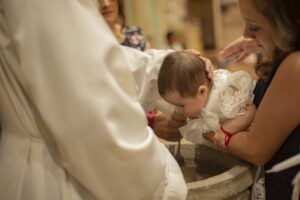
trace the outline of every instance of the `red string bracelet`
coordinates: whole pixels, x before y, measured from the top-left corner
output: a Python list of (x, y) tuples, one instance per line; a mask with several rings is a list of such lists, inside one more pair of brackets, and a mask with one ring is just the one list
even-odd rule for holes
[(225, 150), (229, 149), (228, 148), (229, 143), (231, 138), (233, 134), (225, 130), (221, 124), (220, 130), (221, 128), (221, 130), (225, 136), (224, 143)]

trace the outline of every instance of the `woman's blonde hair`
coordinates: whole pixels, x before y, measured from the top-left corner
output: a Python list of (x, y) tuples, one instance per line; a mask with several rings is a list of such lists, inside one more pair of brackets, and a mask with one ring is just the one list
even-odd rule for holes
[(300, 8), (300, 0), (252, 0), (253, 3), (257, 10), (261, 12), (265, 16), (269, 22), (272, 29), (272, 38), (275, 45), (275, 49), (273, 53), (273, 57), (271, 61), (267, 63), (263, 63), (259, 64), (256, 70), (259, 76), (266, 77), (270, 71), (272, 66), (276, 63), (281, 62), (286, 56), (292, 52), (300, 49), (300, 16), (299, 12)]

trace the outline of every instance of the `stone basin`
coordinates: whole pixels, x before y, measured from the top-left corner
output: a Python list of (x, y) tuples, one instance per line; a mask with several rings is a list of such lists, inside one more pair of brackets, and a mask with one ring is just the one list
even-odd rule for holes
[[(182, 142), (181, 147), (181, 153), (185, 160), (185, 165), (181, 168), (188, 187), (188, 195), (187, 200), (250, 200), (250, 192), (249, 187), (252, 185), (254, 176), (254, 167), (248, 163), (247, 163), (228, 154), (204, 145), (197, 145), (187, 142)], [(167, 147), (174, 156), (177, 148), (177, 143), (166, 143)]]

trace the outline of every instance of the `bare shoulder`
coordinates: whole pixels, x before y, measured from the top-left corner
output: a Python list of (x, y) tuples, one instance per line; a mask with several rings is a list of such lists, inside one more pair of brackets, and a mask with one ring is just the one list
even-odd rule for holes
[[(300, 108), (300, 104), (298, 103), (300, 100), (300, 92), (299, 94), (300, 88), (300, 51), (291, 54), (286, 57), (282, 63), (274, 77), (274, 78), (270, 86), (272, 88), (272, 92), (273, 94), (272, 98), (275, 98), (277, 94), (279, 98), (281, 96), (284, 94), (286, 98), (280, 98), (282, 99), (277, 101), (282, 102), (282, 106), (287, 105), (291, 108), (293, 107), (293, 110), (298, 112), (297, 116), (300, 116), (299, 110)], [(294, 112), (291, 110), (290, 113)]]
[(300, 74), (300, 51), (296, 51), (287, 56), (283, 61), (281, 65), (283, 66), (279, 69), (283, 70), (283, 72), (293, 73)]
[[(271, 84), (270, 85), (270, 89), (272, 92), (272, 98), (269, 100), (272, 101), (276, 96), (280, 98), (282, 99), (277, 101), (282, 102), (282, 105), (277, 105), (280, 106), (289, 105), (289, 108), (290, 107), (294, 106), (294, 110), (298, 110), (299, 112), (300, 104), (298, 103), (300, 100), (300, 95), (299, 90), (300, 92), (300, 51), (292, 53), (285, 58), (281, 64), (273, 79)], [(281, 98), (284, 93), (284, 96), (289, 98)]]
[(299, 51), (292, 53), (285, 58), (281, 64), (274, 78), (277, 82), (278, 81), (282, 83), (289, 84), (295, 85), (293, 86), (296, 87), (300, 86), (300, 51)]

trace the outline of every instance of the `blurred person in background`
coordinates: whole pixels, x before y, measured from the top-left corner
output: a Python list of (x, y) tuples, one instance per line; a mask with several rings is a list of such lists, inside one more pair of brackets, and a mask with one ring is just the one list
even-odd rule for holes
[(151, 45), (145, 36), (141, 28), (136, 26), (126, 26), (126, 21), (124, 9), (124, 1), (122, 0), (99, 0), (99, 10), (102, 15), (116, 37), (120, 44), (137, 49), (143, 51), (150, 48)]
[(176, 33), (172, 31), (168, 31), (170, 32), (167, 32), (166, 37), (167, 44), (167, 48), (170, 49), (178, 51), (184, 50), (185, 49), (185, 45), (179, 42), (178, 37)]

